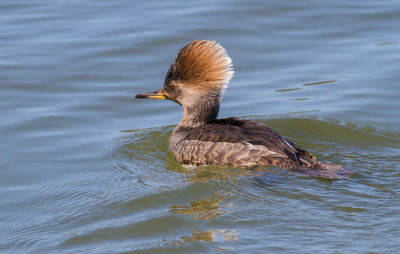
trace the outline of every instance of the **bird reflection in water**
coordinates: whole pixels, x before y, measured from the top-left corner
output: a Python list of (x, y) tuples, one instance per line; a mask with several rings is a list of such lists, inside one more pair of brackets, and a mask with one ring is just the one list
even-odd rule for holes
[(229, 194), (222, 195), (217, 193), (210, 197), (203, 199), (192, 201), (189, 205), (185, 205), (181, 206), (175, 205), (169, 207), (169, 211), (175, 214), (183, 214), (191, 216), (194, 220), (210, 220), (218, 218), (218, 217), (227, 213), (227, 211), (224, 211), (221, 207), (221, 201), (229, 196)]
[[(183, 236), (181, 237), (183, 241), (187, 243), (192, 242), (200, 242), (198, 241), (212, 242), (221, 240), (226, 241), (233, 241), (237, 240), (237, 231), (233, 230), (223, 229), (219, 229), (215, 230), (210, 230), (204, 231), (196, 230), (192, 230), (192, 235), (190, 236)], [(182, 240), (181, 243), (183, 244)]]
[[(180, 206), (176, 205), (169, 207), (169, 211), (176, 214), (188, 215), (195, 220), (204, 220), (208, 221), (211, 220), (216, 219), (222, 215), (227, 214), (229, 211), (224, 210), (221, 204), (222, 200), (229, 197), (229, 194), (223, 194), (220, 192), (206, 198), (193, 201), (189, 204)], [(191, 231), (191, 235), (185, 236), (181, 236), (180, 240), (173, 241), (172, 245), (185, 245), (186, 243), (197, 242), (219, 242), (234, 241), (238, 239), (238, 234), (236, 230), (232, 229), (214, 229), (202, 231), (202, 230), (195, 229)], [(215, 251), (221, 251), (227, 249), (221, 247)]]

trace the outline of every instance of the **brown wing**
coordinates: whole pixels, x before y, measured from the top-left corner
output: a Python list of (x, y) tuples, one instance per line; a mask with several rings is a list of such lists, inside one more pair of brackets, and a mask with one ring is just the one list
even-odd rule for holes
[(204, 125), (191, 131), (177, 146), (175, 153), (176, 159), (182, 163), (206, 164), (227, 164), (245, 166), (249, 166), (263, 164), (276, 164), (271, 162), (271, 158), (279, 158), (280, 161), (284, 158), (290, 159), (291, 163), (298, 164), (299, 160), (296, 149), (280, 135), (271, 129), (259, 123), (248, 120), (241, 120), (234, 118), (229, 118), (211, 121)]
[(353, 172), (333, 163), (327, 162), (318, 162), (314, 156), (288, 139), (281, 136), (271, 129), (258, 122), (247, 120), (241, 120), (234, 118), (226, 118), (228, 119), (214, 120), (190, 132), (184, 140), (178, 143), (173, 152), (178, 162), (185, 164), (211, 164), (228, 165), (244, 167), (249, 167), (259, 165), (275, 165), (281, 168), (312, 176), (337, 179), (350, 177)]

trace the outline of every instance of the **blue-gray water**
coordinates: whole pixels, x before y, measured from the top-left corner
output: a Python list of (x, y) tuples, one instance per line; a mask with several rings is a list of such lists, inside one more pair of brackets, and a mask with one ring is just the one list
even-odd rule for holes
[[(399, 253), (400, 244), (400, 1), (393, 1), (171, 1), (106, 1), (2, 0), (0, 6), (0, 253), (338, 253)], [(221, 43), (231, 56), (236, 72), (222, 102), (220, 117), (238, 116), (257, 120), (286, 135), (321, 159), (341, 164), (356, 172), (350, 179), (331, 181), (299, 175), (272, 167), (262, 172), (253, 172), (240, 169), (207, 167), (188, 172), (177, 165), (168, 153), (168, 138), (182, 113), (179, 106), (169, 101), (153, 100), (133, 100), (135, 93), (152, 91), (162, 86), (166, 71), (180, 48), (194, 39), (212, 39)]]

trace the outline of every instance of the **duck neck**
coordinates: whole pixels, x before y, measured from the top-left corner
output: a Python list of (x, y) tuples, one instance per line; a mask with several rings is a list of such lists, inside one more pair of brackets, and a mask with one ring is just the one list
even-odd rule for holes
[(183, 116), (177, 127), (177, 129), (181, 127), (186, 128), (194, 128), (202, 125), (211, 120), (216, 120), (218, 115), (220, 104), (220, 97), (212, 96), (208, 96), (206, 97), (202, 97), (193, 102), (188, 105), (183, 105), (183, 109), (184, 111)]

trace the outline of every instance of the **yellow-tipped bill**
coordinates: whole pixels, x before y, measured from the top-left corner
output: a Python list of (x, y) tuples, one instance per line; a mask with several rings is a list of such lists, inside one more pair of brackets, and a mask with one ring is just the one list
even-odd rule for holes
[(163, 95), (162, 90), (161, 88), (160, 90), (153, 92), (144, 93), (138, 94), (134, 97), (137, 98), (138, 98), (142, 99), (140, 98), (157, 99), (168, 99)]

